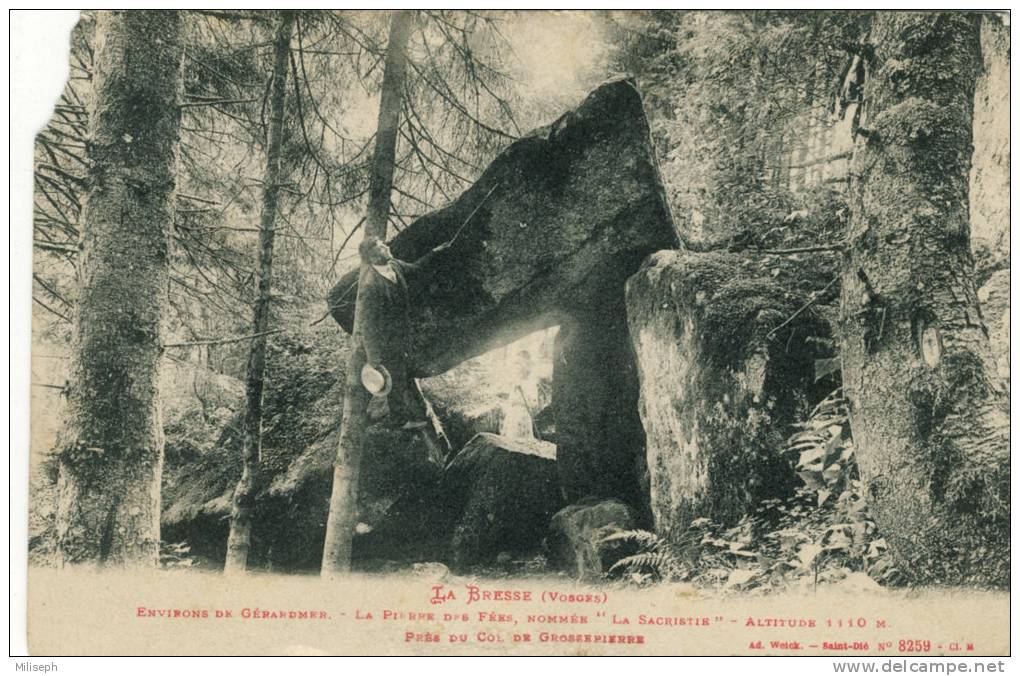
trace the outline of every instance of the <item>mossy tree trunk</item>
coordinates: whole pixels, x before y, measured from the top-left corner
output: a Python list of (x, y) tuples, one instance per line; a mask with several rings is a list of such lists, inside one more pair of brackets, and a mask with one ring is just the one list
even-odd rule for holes
[[(372, 273), (370, 265), (362, 261), (353, 323), (351, 355), (347, 365), (345, 394), (340, 437), (334, 467), (332, 491), (326, 530), (321, 572), (325, 576), (349, 571), (350, 567), (353, 532), (357, 517), (357, 501), (363, 436), (366, 423), (369, 394), (361, 384), (360, 373), (366, 359), (363, 343), (363, 289), (367, 288), (366, 277)], [(393, 14), (390, 26), (370, 184), (368, 209), (364, 237), (385, 240), (390, 208), (398, 128), (407, 66), (406, 47), (413, 18), (410, 11), (398, 11)]]
[(872, 50), (865, 89), (864, 141), (857, 146), (852, 169), (850, 251), (842, 277), (842, 352), (844, 381), (859, 464), (871, 510), (903, 570), (918, 583), (973, 584), (1009, 584), (1009, 402), (996, 379), (987, 333), (977, 300), (969, 231), (968, 178), (971, 163), (973, 93), (981, 61), (978, 17), (960, 12), (932, 13), (881, 12), (876, 15), (870, 33)]
[(180, 112), (177, 103), (180, 81), (180, 18), (176, 12), (162, 11), (98, 11), (95, 30), (94, 104), (89, 116), (89, 187), (83, 216), (78, 299), (73, 332), (66, 418), (59, 440), (58, 501), (56, 519), (59, 560), (64, 564), (110, 563), (149, 566), (158, 565), (161, 478), (164, 446), (159, 381), (164, 312), (168, 288), (168, 248), (173, 219)]
[(254, 309), (253, 336), (248, 358), (246, 378), (246, 409), (243, 432), (242, 475), (233, 493), (230, 525), (225, 562), (225, 573), (244, 572), (251, 543), (251, 526), (255, 505), (262, 438), (262, 417), (266, 346), (269, 323), (275, 229), (280, 184), (282, 179), (281, 149), (284, 126), (288, 64), (294, 15), (292, 11), (282, 11), (275, 36), (270, 107), (270, 124), (267, 132), (266, 167), (260, 218), (258, 268), (258, 292)]

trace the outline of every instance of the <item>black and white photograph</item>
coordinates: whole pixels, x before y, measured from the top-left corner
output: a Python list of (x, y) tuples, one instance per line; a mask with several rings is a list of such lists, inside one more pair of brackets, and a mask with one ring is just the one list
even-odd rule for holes
[[(67, 80), (33, 139), (30, 213), (9, 223), (30, 239), (31, 321), (12, 328), (31, 336), (30, 382), (10, 384), (31, 410), (27, 443), (9, 449), (25, 462), (29, 504), (11, 510), (28, 528), (11, 550), (27, 551), (27, 644), (30, 655), (552, 655), (823, 656), (839, 671), (862, 658), (987, 658), (1010, 655), (1010, 11), (973, 10), (407, 9), (83, 9), (71, 31), (34, 48), (68, 60)], [(13, 12), (12, 31), (38, 14)]]

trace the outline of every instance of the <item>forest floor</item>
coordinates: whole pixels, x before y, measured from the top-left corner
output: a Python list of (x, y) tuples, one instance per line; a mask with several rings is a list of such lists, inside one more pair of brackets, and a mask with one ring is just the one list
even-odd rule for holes
[(640, 588), (618, 584), (586, 585), (562, 577), (534, 575), (523, 578), (460, 577), (430, 567), (411, 574), (354, 574), (330, 581), (317, 576), (256, 573), (241, 577), (187, 569), (130, 572), (117, 570), (87, 572), (30, 567), (28, 621), (30, 646), (34, 654), (611, 654), (626, 652), (657, 654), (818, 654), (833, 657), (868, 655), (1000, 655), (1009, 653), (1009, 593), (946, 589), (875, 589), (866, 592), (837, 585), (757, 596), (721, 591), (704, 591), (685, 584), (660, 584)]

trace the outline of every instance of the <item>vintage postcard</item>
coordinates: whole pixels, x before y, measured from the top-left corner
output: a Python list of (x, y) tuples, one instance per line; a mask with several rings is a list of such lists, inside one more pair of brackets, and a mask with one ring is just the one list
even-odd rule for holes
[(35, 138), (32, 286), (31, 443), (28, 505), (28, 646), (33, 655), (818, 655), (839, 663), (860, 658), (995, 657), (1010, 653), (1009, 206), (1010, 17), (1008, 12), (804, 11), (246, 10), (83, 10), (75, 28), (39, 49), (69, 50), (70, 75), (51, 117)]

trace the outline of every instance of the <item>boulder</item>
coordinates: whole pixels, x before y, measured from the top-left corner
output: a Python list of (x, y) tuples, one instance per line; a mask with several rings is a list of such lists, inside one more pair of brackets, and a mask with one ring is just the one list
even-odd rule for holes
[(355, 540), (355, 558), (361, 562), (377, 560), (416, 561), (443, 561), (460, 570), (475, 564), (493, 563), (502, 552), (524, 554), (538, 552), (551, 516), (563, 505), (555, 468), (555, 446), (545, 442), (503, 438), (494, 434), (478, 434), (458, 453), (432, 487), (420, 492), (406, 495), (395, 503), (373, 531)]
[(546, 541), (550, 566), (567, 572), (575, 578), (587, 581), (596, 581), (604, 577), (616, 561), (631, 553), (620, 541), (603, 541), (607, 536), (619, 530), (631, 530), (637, 526), (632, 510), (619, 500), (588, 501), (566, 506), (552, 517)]
[[(474, 185), (448, 206), (418, 219), (389, 242), (395, 257), (413, 262), (460, 231), (449, 252), (431, 260), (421, 276), (429, 281), (411, 289), (412, 372), (420, 377), (444, 372), (457, 364), (540, 329), (558, 324), (582, 299), (603, 294), (612, 284), (622, 291), (623, 280), (637, 269), (643, 257), (655, 250), (676, 245), (676, 237), (658, 171), (641, 99), (631, 80), (615, 80), (599, 87), (571, 112), (517, 140), (497, 156)], [(352, 324), (357, 271), (345, 275), (328, 295), (333, 317), (349, 332)]]
[[(781, 450), (793, 423), (807, 415), (811, 405), (838, 385), (829, 378), (814, 382), (814, 361), (832, 356), (825, 348), (830, 331), (826, 314), (836, 295), (833, 263), (818, 256), (774, 256), (748, 253), (663, 251), (654, 254), (627, 284), (627, 310), (640, 381), (640, 414), (646, 435), (649, 493), (657, 533), (680, 535), (697, 516), (732, 523), (763, 498), (783, 495), (796, 485), (796, 476)], [(805, 308), (813, 294), (819, 294), (816, 302)]]
[(504, 551), (524, 553), (538, 550), (550, 519), (562, 503), (555, 467), (555, 445), (535, 440), (510, 439), (490, 434), (479, 434), (458, 454), (446, 470), (443, 481), (444, 491), (452, 495), (464, 495), (463, 507), (453, 529), (450, 546), (452, 563), (457, 568), (492, 560)]

